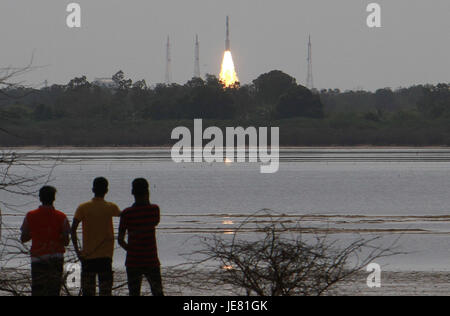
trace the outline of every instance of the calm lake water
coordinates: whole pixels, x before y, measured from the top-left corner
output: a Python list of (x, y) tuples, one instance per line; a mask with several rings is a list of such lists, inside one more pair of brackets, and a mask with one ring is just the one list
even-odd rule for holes
[[(42, 174), (48, 172), (42, 166), (52, 168), (50, 183), (58, 189), (56, 207), (66, 213), (71, 219), (78, 204), (91, 199), (91, 187), (93, 178), (104, 175), (110, 182), (110, 192), (106, 198), (123, 208), (132, 205), (130, 182), (137, 177), (145, 177), (151, 182), (151, 201), (160, 205), (162, 218), (158, 231), (158, 244), (162, 265), (171, 265), (183, 262), (181, 254), (188, 252), (193, 243), (189, 237), (215, 233), (229, 233), (236, 229), (245, 218), (261, 210), (270, 210), (282, 215), (291, 222), (310, 228), (329, 228), (335, 238), (352, 238), (358, 234), (369, 235), (381, 235), (388, 241), (400, 236), (401, 249), (409, 254), (386, 259), (382, 263), (388, 270), (450, 270), (450, 264), (450, 174), (450, 149), (282, 149), (280, 168), (276, 174), (261, 174), (259, 164), (242, 163), (228, 164), (176, 164), (170, 161), (170, 149), (48, 149), (44, 150), (19, 150), (34, 168), (17, 168), (14, 172), (30, 175)], [(3, 206), (3, 225), (13, 230), (19, 227), (26, 212), (39, 205), (36, 198), (17, 196), (1, 192), (0, 201), (8, 206)], [(123, 267), (124, 252), (117, 250), (114, 258), (115, 266)], [(51, 158), (58, 158), (56, 164)]]

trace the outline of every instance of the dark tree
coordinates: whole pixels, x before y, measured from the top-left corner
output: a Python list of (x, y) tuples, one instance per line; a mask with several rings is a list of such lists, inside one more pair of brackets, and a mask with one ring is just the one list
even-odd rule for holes
[(275, 104), (281, 96), (291, 89), (297, 86), (296, 79), (278, 70), (275, 70), (268, 73), (261, 75), (253, 81), (255, 88), (256, 95), (259, 101), (269, 104)]
[(235, 113), (234, 101), (229, 91), (233, 90), (224, 89), (223, 86), (218, 79), (212, 76), (208, 76), (206, 81), (206, 85), (201, 86), (201, 85), (194, 86), (189, 92), (189, 100), (185, 109), (187, 115), (184, 117), (191, 119), (197, 118), (214, 119), (230, 119), (234, 117)]
[(383, 115), (386, 111), (391, 111), (394, 109), (395, 105), (395, 96), (392, 90), (388, 88), (383, 88), (385, 89), (378, 89), (375, 93), (375, 99), (377, 111), (379, 115)]
[(44, 104), (40, 104), (35, 108), (34, 112), (34, 116), (36, 120), (41, 121), (49, 120), (53, 118), (53, 113), (51, 107), (48, 106)]
[(119, 91), (124, 92), (128, 91), (133, 85), (133, 83), (131, 79), (126, 79), (123, 71), (119, 70), (117, 73), (113, 75), (112, 79), (114, 83)]
[(91, 85), (87, 79), (86, 76), (82, 76), (82, 77), (72, 79), (68, 84), (67, 87), (67, 89), (77, 91), (84, 89), (88, 89), (92, 86)]
[(450, 85), (446, 84), (439, 84), (433, 88), (433, 86), (424, 88), (423, 95), (420, 99), (417, 104), (419, 110), (428, 117), (435, 119), (444, 116), (450, 116)]
[(321, 102), (319, 97), (306, 88), (302, 86), (295, 86), (288, 90), (285, 94), (281, 96), (278, 103), (276, 107), (276, 113), (277, 117), (282, 118), (302, 117), (321, 118), (324, 116), (323, 110), (323, 106)]

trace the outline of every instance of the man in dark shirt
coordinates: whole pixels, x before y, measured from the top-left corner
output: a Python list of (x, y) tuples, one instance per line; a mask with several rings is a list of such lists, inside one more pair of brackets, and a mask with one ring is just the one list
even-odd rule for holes
[[(121, 215), (119, 228), (118, 241), (119, 245), (127, 251), (126, 262), (127, 277), (130, 296), (140, 296), (142, 277), (145, 276), (150, 284), (151, 289), (154, 296), (164, 296), (161, 279), (160, 264), (157, 251), (156, 234), (155, 230), (160, 221), (160, 210), (158, 205), (150, 203), (149, 183), (144, 178), (134, 179), (132, 186), (132, 193), (135, 199), (133, 206), (124, 210)], [(125, 241), (125, 236), (128, 231), (128, 242)]]

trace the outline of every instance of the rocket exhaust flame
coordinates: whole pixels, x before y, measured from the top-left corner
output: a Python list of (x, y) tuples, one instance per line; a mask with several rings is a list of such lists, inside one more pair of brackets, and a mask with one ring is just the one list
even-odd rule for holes
[(226, 34), (225, 51), (222, 63), (221, 70), (219, 77), (221, 82), (227, 87), (233, 86), (235, 84), (239, 81), (235, 69), (230, 47), (229, 26), (229, 18), (227, 15), (226, 22)]
[(222, 63), (220, 75), (220, 81), (227, 87), (228, 87), (232, 86), (238, 82), (239, 82), (239, 80), (236, 73), (231, 51), (227, 50), (228, 51), (225, 51)]

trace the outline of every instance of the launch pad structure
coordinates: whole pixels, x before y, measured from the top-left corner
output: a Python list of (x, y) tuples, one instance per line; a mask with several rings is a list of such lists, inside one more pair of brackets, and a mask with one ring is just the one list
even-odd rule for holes
[[(311, 90), (314, 89), (313, 69), (312, 62), (312, 47), (311, 36), (310, 34), (308, 39), (307, 58), (307, 66), (306, 87)], [(168, 35), (167, 39), (166, 50), (166, 67), (165, 84), (172, 84), (172, 68), (171, 49), (171, 45), (170, 38)], [(229, 58), (228, 63), (232, 68), (233, 75), (237, 78), (235, 71), (234, 66), (231, 55), (230, 27), (230, 20), (229, 16), (226, 16), (226, 29), (225, 50), (225, 54), (229, 53), (228, 54)], [(200, 47), (198, 33), (195, 37), (194, 60), (194, 65), (193, 78), (201, 78), (200, 63)], [(222, 68), (221, 74), (224, 72)], [(223, 67), (224, 63), (223, 62), (222, 67)]]

